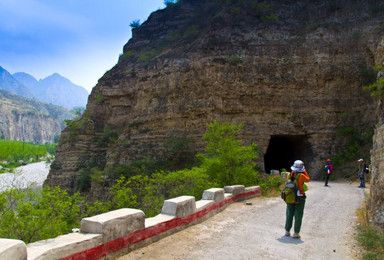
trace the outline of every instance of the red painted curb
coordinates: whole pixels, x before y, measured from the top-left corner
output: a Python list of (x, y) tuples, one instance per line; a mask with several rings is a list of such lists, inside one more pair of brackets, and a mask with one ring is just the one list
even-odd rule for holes
[(177, 227), (185, 226), (193, 222), (202, 218), (209, 213), (226, 205), (236, 201), (240, 199), (254, 195), (261, 194), (261, 190), (258, 190), (240, 194), (239, 194), (231, 198), (213, 204), (203, 209), (188, 216), (179, 218), (175, 218), (158, 224), (150, 227), (138, 230), (127, 235), (113, 240), (106, 243), (74, 254), (66, 257), (61, 258), (58, 260), (95, 260), (100, 259), (104, 257), (109, 254), (116, 252), (125, 248), (130, 245), (133, 245), (137, 243), (145, 240), (159, 234)]

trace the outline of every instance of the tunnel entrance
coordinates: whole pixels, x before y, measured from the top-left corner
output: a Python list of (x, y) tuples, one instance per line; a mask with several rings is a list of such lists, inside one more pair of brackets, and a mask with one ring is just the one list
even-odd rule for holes
[(265, 170), (268, 174), (272, 170), (280, 170), (284, 168), (288, 171), (290, 171), (290, 167), (293, 165), (294, 161), (299, 159), (303, 161), (307, 167), (310, 163), (310, 159), (313, 158), (312, 148), (308, 140), (308, 136), (304, 135), (279, 135), (275, 136), (271, 136), (267, 150), (267, 151), (264, 157), (264, 162)]

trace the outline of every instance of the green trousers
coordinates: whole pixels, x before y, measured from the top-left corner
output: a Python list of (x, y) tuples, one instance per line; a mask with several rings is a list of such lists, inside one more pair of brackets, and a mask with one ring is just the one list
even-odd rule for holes
[(286, 215), (285, 230), (289, 232), (290, 232), (293, 222), (293, 217), (295, 220), (294, 227), (294, 231), (295, 233), (299, 233), (301, 228), (302, 220), (304, 212), (305, 203), (305, 199), (300, 199), (299, 203), (297, 204), (287, 204), (286, 211)]

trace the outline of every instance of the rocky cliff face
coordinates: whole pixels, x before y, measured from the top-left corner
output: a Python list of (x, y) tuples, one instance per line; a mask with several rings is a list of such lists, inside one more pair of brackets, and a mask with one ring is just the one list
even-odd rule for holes
[[(379, 121), (376, 127), (375, 132), (373, 139), (373, 146), (371, 152), (371, 163), (370, 167), (371, 179), (370, 200), (370, 205), (373, 215), (373, 219), (375, 223), (380, 225), (384, 228), (384, 159), (384, 116), (383, 101), (381, 100), (378, 105), (377, 109)], [(376, 65), (384, 66), (384, 36), (378, 47), (375, 55)], [(378, 75), (383, 77), (384, 75)]]
[(260, 150), (259, 166), (266, 171), (290, 167), (295, 159), (302, 159), (313, 177), (320, 177), (322, 165), (327, 158), (343, 151), (347, 144), (346, 135), (354, 131), (362, 135), (372, 129), (376, 121), (373, 102), (369, 94), (361, 88), (370, 77), (365, 71), (375, 64), (375, 55), (380, 37), (383, 33), (381, 5), (374, 1), (255, 1), (186, 0), (154, 13), (138, 28), (133, 30), (133, 37), (124, 47), (124, 52), (117, 65), (103, 76), (91, 93), (85, 113), (79, 121), (63, 131), (57, 150), (57, 155), (45, 185), (58, 186), (74, 192), (74, 184), (79, 176), (79, 170), (95, 167), (102, 170), (109, 166), (116, 166), (142, 158), (151, 157), (157, 159), (166, 155), (162, 143), (181, 133), (191, 138), (193, 152), (202, 151), (204, 144), (202, 140), (207, 124), (213, 121), (240, 123), (244, 126), (241, 137), (245, 145), (256, 141)]
[(5, 139), (39, 143), (37, 144), (52, 143), (61, 133), (61, 131), (64, 127), (64, 119), (71, 119), (75, 116), (64, 108), (24, 98), (15, 94), (0, 89), (0, 136)]

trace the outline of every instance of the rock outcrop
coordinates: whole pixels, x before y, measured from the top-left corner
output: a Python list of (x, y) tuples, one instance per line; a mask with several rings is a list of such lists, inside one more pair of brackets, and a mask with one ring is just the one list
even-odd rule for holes
[[(383, 100), (380, 100), (377, 109), (379, 121), (375, 129), (375, 133), (373, 139), (373, 146), (371, 152), (371, 159), (370, 172), (371, 178), (370, 195), (369, 204), (373, 214), (373, 219), (375, 223), (384, 227), (384, 117)], [(375, 57), (376, 65), (384, 66), (384, 36), (382, 40), (378, 46)], [(379, 77), (384, 77), (384, 75), (379, 75)]]
[(367, 71), (375, 64), (375, 55), (382, 30), (383, 13), (374, 11), (384, 7), (378, 2), (345, 0), (335, 1), (256, 1), (184, 0), (165, 9), (154, 12), (139, 28), (133, 29), (133, 36), (125, 46), (118, 63), (100, 79), (90, 95), (85, 113), (81, 119), (63, 131), (46, 185), (59, 186), (73, 193), (80, 171), (96, 167), (102, 171), (107, 167), (128, 163), (138, 159), (149, 157), (157, 159), (166, 155), (162, 144), (179, 133), (192, 139), (191, 152), (201, 152), (204, 146), (202, 137), (206, 131), (206, 125), (214, 120), (243, 124), (243, 130), (240, 137), (245, 145), (256, 141), (260, 154), (258, 165), (264, 170), (288, 168), (295, 159), (302, 159), (313, 178), (320, 178), (323, 164), (327, 158), (343, 152), (347, 145), (346, 134), (353, 132), (363, 134), (372, 129), (376, 122), (375, 105), (369, 94), (361, 87), (372, 79)]

